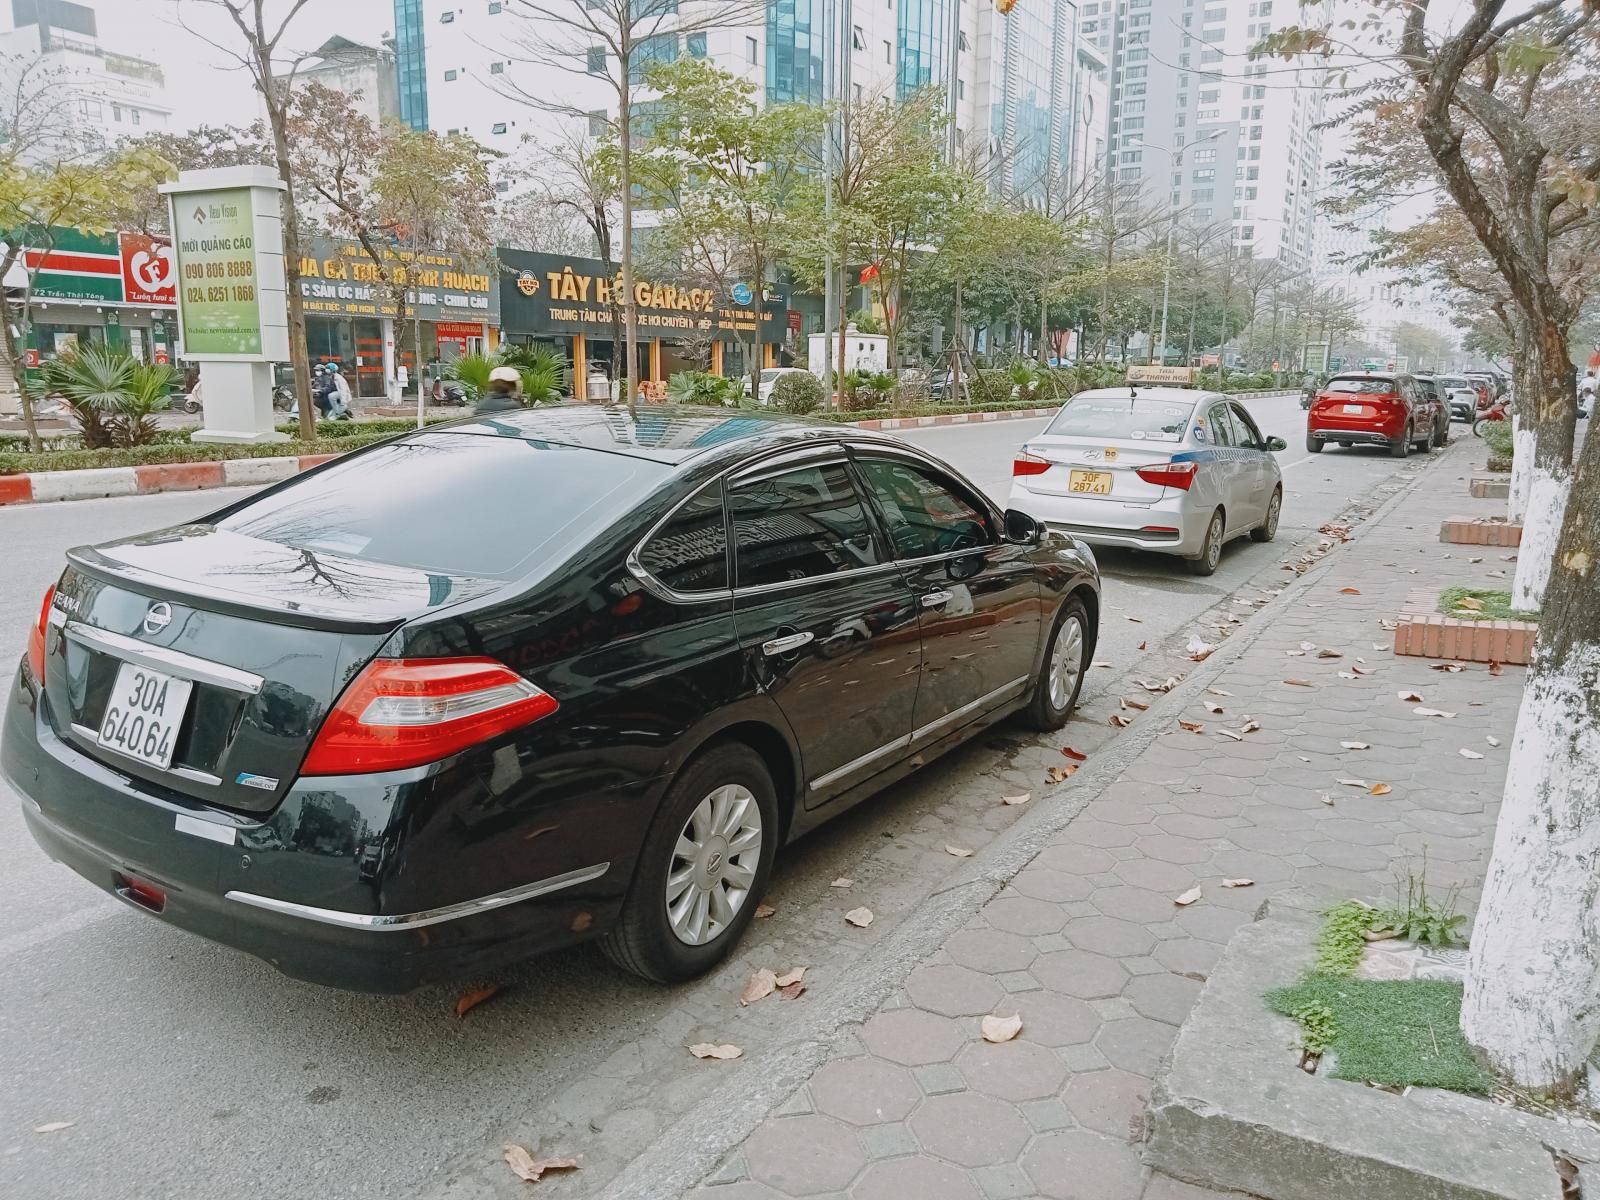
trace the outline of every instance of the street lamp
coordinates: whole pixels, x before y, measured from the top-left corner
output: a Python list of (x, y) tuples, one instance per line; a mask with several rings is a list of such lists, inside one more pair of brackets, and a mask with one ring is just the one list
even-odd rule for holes
[[(1175, 218), (1175, 209), (1169, 216), (1166, 246), (1160, 340), (1163, 366), (1167, 345), (1172, 247)], [(1131, 139), (1127, 144), (1131, 146), (1144, 147), (1163, 151), (1168, 154), (1172, 169), (1176, 169), (1181, 164), (1182, 156), (1188, 148), (1216, 140), (1226, 131), (1220, 127), (1184, 146), (1176, 149), (1148, 142), (1141, 138)]]

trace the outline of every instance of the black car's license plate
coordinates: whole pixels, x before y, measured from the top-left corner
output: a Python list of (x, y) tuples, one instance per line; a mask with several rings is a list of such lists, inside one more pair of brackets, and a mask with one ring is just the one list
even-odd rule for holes
[(170, 767), (177, 737), (193, 688), (193, 682), (163, 674), (133, 663), (122, 663), (101, 724), (98, 742), (100, 746), (161, 769)]

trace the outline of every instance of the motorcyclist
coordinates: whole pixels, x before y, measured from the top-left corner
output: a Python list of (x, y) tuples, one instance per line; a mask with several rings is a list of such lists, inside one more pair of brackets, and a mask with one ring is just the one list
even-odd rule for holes
[(514, 367), (503, 365), (494, 368), (490, 374), (487, 390), (477, 400), (475, 412), (479, 414), (501, 413), (518, 410), (522, 407), (522, 383), (520, 374)]
[(323, 419), (329, 418), (332, 406), (332, 397), (335, 389), (331, 376), (324, 364), (318, 363), (313, 368), (312, 394), (314, 403)]
[(1301, 395), (1301, 408), (1309, 408), (1318, 390), (1318, 376), (1313, 372), (1308, 371), (1303, 376), (1300, 387)]

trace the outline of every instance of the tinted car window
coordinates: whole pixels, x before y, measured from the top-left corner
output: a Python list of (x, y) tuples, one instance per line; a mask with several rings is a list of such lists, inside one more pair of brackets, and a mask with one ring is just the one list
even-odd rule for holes
[(897, 460), (865, 459), (858, 465), (883, 518), (897, 559), (914, 559), (986, 544), (991, 541), (988, 517), (984, 510), (956, 490), (953, 484), (920, 467)]
[(1067, 402), (1044, 432), (1049, 435), (1138, 440), (1181, 441), (1194, 406), (1193, 401), (1177, 401), (1156, 396), (1142, 396), (1131, 400), (1125, 396), (1089, 396), (1081, 394)]
[(1329, 381), (1325, 386), (1324, 390), (1329, 392), (1355, 394), (1392, 394), (1399, 391), (1394, 379), (1361, 377), (1359, 378), (1337, 378)]
[(737, 586), (746, 587), (819, 577), (878, 564), (882, 558), (861, 500), (843, 463), (796, 468), (736, 484), (729, 490), (729, 505), (735, 532)]
[(728, 588), (727, 546), (721, 483), (716, 483), (684, 504), (639, 551), (639, 563), (666, 586), (680, 592), (718, 591)]
[(1251, 445), (1259, 448), (1264, 447), (1265, 439), (1249, 414), (1239, 404), (1231, 404), (1230, 406), (1239, 445)]
[(1207, 422), (1210, 436), (1214, 444), (1221, 446), (1234, 446), (1238, 444), (1228, 412), (1228, 406), (1224, 404), (1216, 404), (1208, 411)]
[(540, 559), (568, 552), (625, 514), (669, 475), (670, 467), (640, 458), (515, 438), (424, 432), (399, 442), (378, 446), (300, 478), (245, 505), (216, 523), (218, 528), (304, 550), (449, 574), (515, 578)]

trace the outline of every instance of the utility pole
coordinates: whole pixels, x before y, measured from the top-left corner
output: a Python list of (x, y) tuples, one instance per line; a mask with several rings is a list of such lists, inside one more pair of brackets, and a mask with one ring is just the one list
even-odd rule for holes
[[(833, 198), (835, 184), (836, 122), (843, 118), (836, 110), (830, 118), (828, 132), (824, 140), (824, 223), (829, 250), (824, 261), (825, 270), (823, 336), (823, 382), (828, 389), (830, 409), (839, 392), (835, 382), (832, 335), (830, 329), (836, 309), (836, 272), (833, 250), (834, 223)], [(837, 103), (836, 70), (838, 21), (831, 14), (824, 23), (823, 60), (823, 104), (833, 106)]]

